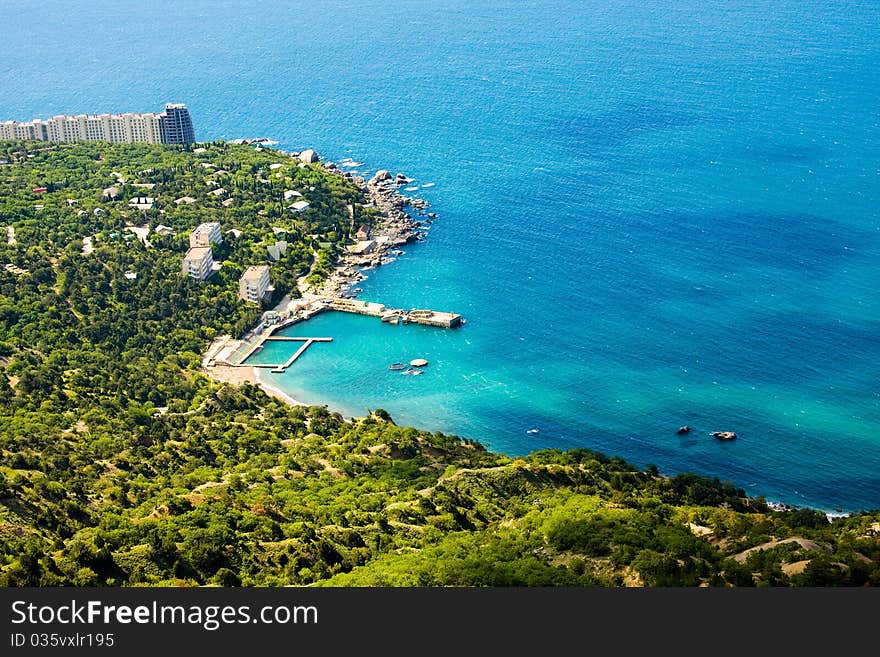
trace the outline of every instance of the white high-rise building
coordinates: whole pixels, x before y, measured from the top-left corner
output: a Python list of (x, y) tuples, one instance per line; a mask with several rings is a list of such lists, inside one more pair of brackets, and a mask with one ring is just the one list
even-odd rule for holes
[(185, 105), (168, 103), (162, 113), (133, 113), (92, 115), (84, 114), (72, 116), (58, 115), (44, 121), (39, 119), (28, 122), (7, 121), (0, 123), (0, 139), (17, 139), (57, 142), (88, 141), (106, 141), (116, 143), (132, 143), (136, 142), (189, 144), (195, 141), (191, 118)]

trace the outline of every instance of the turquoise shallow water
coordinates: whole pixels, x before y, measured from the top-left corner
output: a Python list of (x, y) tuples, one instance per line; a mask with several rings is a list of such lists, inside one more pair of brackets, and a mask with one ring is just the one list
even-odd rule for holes
[[(0, 118), (28, 118), (61, 112), (151, 110), (170, 100), (188, 103), (200, 139), (270, 136), (290, 150), (313, 146), (329, 159), (356, 158), (367, 172), (385, 167), (437, 185), (419, 192), (440, 215), (427, 240), (365, 280), (361, 297), (393, 305), (455, 310), (469, 319), (460, 331), (385, 325), (373, 319), (327, 313), (290, 330), (298, 335), (332, 335), (332, 344), (315, 344), (285, 375), (264, 375), (296, 397), (356, 415), (381, 406), (401, 422), (468, 436), (513, 455), (548, 446), (587, 446), (670, 472), (689, 470), (733, 480), (754, 495), (832, 510), (880, 507), (880, 176), (880, 47), (875, 37), (880, 13), (877, 3), (836, 3), (829, 0), (737, 1), (433, 2), (402, 0), (394, 3), (325, 1), (267, 9), (236, 1), (186, 3), (186, 10), (144, 18), (142, 3), (119, 3), (111, 26), (86, 39), (104, 11), (52, 1), (39, 3), (57, 21), (34, 21), (27, 3), (6, 3), (0, 9), (10, 44), (0, 66)], [(432, 361), (421, 377), (388, 372), (388, 363), (419, 356)], [(740, 434), (735, 442), (718, 443), (707, 432), (729, 428)], [(269, 360), (292, 345), (269, 345), (259, 356)], [(695, 427), (686, 439), (674, 434), (681, 423)]]

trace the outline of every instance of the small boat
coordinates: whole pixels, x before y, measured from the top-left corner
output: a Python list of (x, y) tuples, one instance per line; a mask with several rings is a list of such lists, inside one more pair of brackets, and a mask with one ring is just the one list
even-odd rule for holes
[(412, 370), (411, 373), (414, 376), (416, 376), (424, 374), (424, 371), (422, 370)]
[(400, 370), (404, 370), (407, 366), (405, 363), (401, 363), (397, 362), (399, 363), (393, 363), (389, 366), (389, 370), (393, 370), (396, 371)]
[(352, 289), (354, 290), (352, 291), (356, 293), (361, 293), (363, 291), (362, 288), (358, 288), (360, 287)]
[(527, 434), (534, 435), (539, 433), (539, 429), (535, 428), (533, 428), (526, 431)]
[(432, 182), (427, 182), (429, 183), (425, 183), (421, 186), (424, 188), (429, 188), (435, 186), (436, 183)]

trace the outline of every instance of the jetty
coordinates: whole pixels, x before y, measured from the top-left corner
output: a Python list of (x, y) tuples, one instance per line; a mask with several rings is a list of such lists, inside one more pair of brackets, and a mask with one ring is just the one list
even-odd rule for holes
[(451, 312), (443, 312), (426, 309), (415, 309), (407, 310), (389, 307), (378, 303), (346, 298), (331, 298), (322, 300), (327, 309), (369, 316), (376, 317), (387, 323), (409, 323), (446, 328), (455, 328), (460, 326), (462, 322), (461, 315)]

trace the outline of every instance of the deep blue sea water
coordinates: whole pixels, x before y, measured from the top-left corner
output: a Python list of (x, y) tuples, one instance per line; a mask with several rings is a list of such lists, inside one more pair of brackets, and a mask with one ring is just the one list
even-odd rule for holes
[[(460, 331), (385, 325), (373, 319), (329, 313), (290, 330), (299, 335), (332, 335), (332, 344), (315, 344), (286, 374), (265, 376), (298, 398), (357, 415), (382, 406), (400, 422), (467, 436), (512, 455), (544, 447), (586, 446), (667, 472), (692, 471), (732, 480), (755, 496), (827, 509), (880, 508), (880, 38), (880, 3), (821, 0), (635, 0), (315, 2), (266, 5), (239, 0), (182, 3), (175, 10), (154, 11), (138, 1), (98, 5), (45, 0), (1, 4), (5, 47), (0, 63), (0, 119), (102, 111), (158, 111), (166, 100), (188, 103), (199, 139), (269, 136), (291, 151), (314, 146), (325, 158), (365, 160), (365, 173), (384, 167), (436, 185), (418, 192), (440, 216), (426, 243), (411, 247), (398, 261), (371, 274), (360, 297), (397, 306), (455, 310), (469, 321)], [(432, 361), (421, 377), (387, 371), (387, 363), (419, 356)], [(707, 433), (735, 429), (739, 440), (721, 444)], [(260, 357), (271, 360), (291, 345), (269, 345)], [(695, 427), (684, 439), (674, 432), (683, 423)]]

